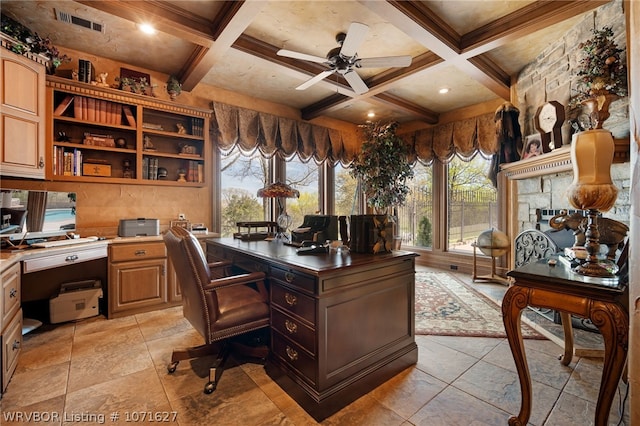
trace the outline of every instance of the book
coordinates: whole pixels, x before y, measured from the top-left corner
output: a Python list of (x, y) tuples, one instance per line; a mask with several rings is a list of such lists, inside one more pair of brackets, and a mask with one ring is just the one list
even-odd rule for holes
[(59, 116), (63, 115), (65, 111), (66, 111), (73, 101), (74, 97), (73, 95), (67, 95), (57, 107), (55, 108), (54, 113), (55, 116)]
[(123, 111), (128, 123), (131, 127), (135, 127), (136, 125), (136, 121), (130, 106), (126, 105), (122, 105), (122, 111)]
[(82, 119), (82, 101), (83, 97), (77, 96), (74, 102), (74, 118), (78, 119)]
[(107, 112), (108, 104), (111, 102), (103, 100), (98, 100), (98, 104), (99, 116), (98, 121), (101, 123), (108, 123), (107, 118)]
[(87, 119), (94, 122), (97, 121), (96, 118), (96, 99), (92, 98), (87, 98)]

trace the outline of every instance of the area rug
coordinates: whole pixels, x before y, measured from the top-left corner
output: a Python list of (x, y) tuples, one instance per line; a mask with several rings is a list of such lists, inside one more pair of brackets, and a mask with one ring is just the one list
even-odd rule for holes
[[(506, 337), (501, 310), (497, 304), (486, 296), (463, 282), (452, 274), (436, 272), (416, 272), (415, 281), (415, 334), (475, 337), (493, 337), (502, 338)], [(524, 338), (544, 339), (544, 337), (526, 324), (522, 324), (522, 333)]]

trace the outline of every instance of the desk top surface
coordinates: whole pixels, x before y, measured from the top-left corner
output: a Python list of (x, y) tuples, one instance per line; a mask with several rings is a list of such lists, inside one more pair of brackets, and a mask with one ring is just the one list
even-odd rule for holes
[(317, 273), (336, 270), (404, 258), (413, 258), (419, 255), (412, 252), (397, 250), (391, 252), (375, 254), (353, 253), (347, 251), (339, 252), (299, 255), (296, 247), (287, 245), (280, 242), (263, 240), (255, 241), (246, 241), (230, 238), (214, 238), (206, 240), (209, 243), (231, 249), (252, 256), (269, 261), (277, 262), (286, 265), (306, 270), (313, 273)]
[(515, 278), (516, 284), (529, 287), (546, 288), (552, 288), (557, 291), (569, 293), (574, 292), (586, 292), (603, 295), (620, 295), (625, 292), (627, 285), (616, 276), (611, 278), (600, 278), (581, 275), (571, 270), (569, 266), (559, 261), (553, 266), (548, 264), (548, 259), (542, 259), (536, 262), (533, 262), (508, 272), (508, 276)]

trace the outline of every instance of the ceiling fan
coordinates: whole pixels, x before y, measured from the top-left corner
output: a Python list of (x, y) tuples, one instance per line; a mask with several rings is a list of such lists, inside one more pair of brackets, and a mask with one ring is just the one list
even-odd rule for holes
[(359, 58), (356, 51), (363, 41), (369, 26), (356, 22), (352, 22), (346, 34), (341, 32), (336, 35), (336, 40), (340, 46), (330, 50), (325, 58), (283, 49), (278, 51), (276, 55), (323, 64), (330, 68), (320, 73), (297, 87), (296, 90), (303, 90), (315, 84), (334, 73), (342, 74), (356, 94), (362, 94), (370, 90), (355, 70), (359, 68), (372, 68), (405, 67), (410, 65), (412, 60), (411, 56), (400, 56)]

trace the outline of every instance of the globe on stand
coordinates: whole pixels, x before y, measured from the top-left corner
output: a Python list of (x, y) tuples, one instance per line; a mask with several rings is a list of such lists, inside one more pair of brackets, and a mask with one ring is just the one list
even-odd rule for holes
[[(482, 232), (473, 244), (473, 281), (479, 280), (495, 282), (509, 285), (509, 280), (496, 274), (496, 257), (506, 254), (510, 247), (510, 242), (509, 237), (503, 232), (492, 228)], [(491, 274), (486, 276), (478, 276), (476, 270), (477, 265), (476, 254), (476, 249), (478, 249), (485, 255), (491, 257)]]

